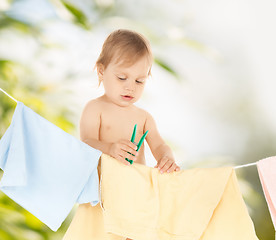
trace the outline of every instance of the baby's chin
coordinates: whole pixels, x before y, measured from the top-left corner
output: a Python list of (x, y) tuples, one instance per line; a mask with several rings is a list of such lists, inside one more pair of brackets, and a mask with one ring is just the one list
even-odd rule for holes
[(138, 99), (134, 98), (131, 100), (127, 100), (129, 101), (123, 100), (121, 99), (117, 101), (113, 101), (113, 103), (121, 107), (128, 107), (133, 105), (137, 100)]
[(127, 107), (132, 106), (134, 102), (120, 102), (115, 104), (119, 105), (117, 106), (123, 107)]

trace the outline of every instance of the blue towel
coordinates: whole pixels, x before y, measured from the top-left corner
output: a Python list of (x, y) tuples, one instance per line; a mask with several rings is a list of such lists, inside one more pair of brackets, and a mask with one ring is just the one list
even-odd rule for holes
[(0, 141), (0, 168), (3, 169), (4, 173), (0, 183), (0, 189), (9, 197), (39, 219), (55, 232), (58, 229), (70, 212), (75, 203), (89, 203), (94, 207), (99, 201), (99, 180), (97, 168), (99, 159), (102, 152), (93, 148), (69, 134), (36, 113), (21, 102), (18, 102), (10, 125), (3, 136)]

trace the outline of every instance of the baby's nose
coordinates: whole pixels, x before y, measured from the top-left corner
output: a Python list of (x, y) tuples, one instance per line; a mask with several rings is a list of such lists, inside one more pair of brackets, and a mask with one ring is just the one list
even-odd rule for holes
[(135, 86), (129, 85), (124, 88), (129, 91), (134, 91), (135, 88), (133, 87)]
[(126, 83), (125, 88), (127, 90), (134, 91), (135, 89), (135, 84), (131, 82), (127, 82), (129, 83)]

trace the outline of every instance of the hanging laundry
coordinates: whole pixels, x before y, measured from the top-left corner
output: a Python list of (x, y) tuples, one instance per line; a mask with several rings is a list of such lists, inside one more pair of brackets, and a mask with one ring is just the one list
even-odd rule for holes
[(269, 157), (261, 160), (257, 162), (257, 167), (264, 194), (266, 199), (274, 227), (275, 231), (276, 229), (276, 158), (275, 156), (273, 157)]
[(135, 162), (131, 167), (125, 165), (108, 155), (102, 154), (100, 162), (100, 189), (101, 205), (93, 206), (86, 204), (80, 204), (63, 240), (125, 240), (127, 237), (136, 240), (222, 240), (257, 240), (253, 224), (241, 195), (234, 169), (230, 167), (221, 168), (180, 170), (179, 172), (160, 174), (158, 170)]
[(4, 172), (0, 184), (0, 190), (13, 200), (50, 227), (53, 231), (57, 230), (70, 212), (75, 203), (88, 203), (95, 207), (99, 200), (99, 178), (97, 170), (98, 163), (101, 152), (93, 148), (62, 130), (33, 111), (18, 100), (11, 124), (0, 141), (0, 167)]

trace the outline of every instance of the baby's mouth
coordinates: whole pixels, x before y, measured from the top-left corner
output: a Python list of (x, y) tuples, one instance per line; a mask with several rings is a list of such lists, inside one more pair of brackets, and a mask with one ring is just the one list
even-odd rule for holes
[(132, 96), (128, 95), (122, 95), (122, 98), (126, 100), (132, 100), (134, 98)]

